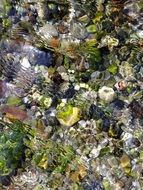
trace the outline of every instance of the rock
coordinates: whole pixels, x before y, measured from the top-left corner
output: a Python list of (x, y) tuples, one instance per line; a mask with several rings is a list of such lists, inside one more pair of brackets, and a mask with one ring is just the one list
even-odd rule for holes
[(112, 106), (115, 107), (115, 108), (120, 110), (124, 108), (125, 104), (124, 101), (117, 99), (116, 99), (110, 104), (114, 105)]
[(115, 84), (115, 87), (118, 89), (116, 90), (123, 91), (127, 88), (127, 82), (124, 80), (120, 81)]
[(143, 31), (142, 30), (138, 30), (140, 31), (137, 31), (137, 36), (142, 39), (143, 39)]
[(118, 39), (113, 37), (113, 36), (106, 35), (106, 36), (101, 39), (101, 42), (98, 47), (99, 47), (99, 48), (108, 46), (109, 50), (111, 50), (112, 51), (114, 47), (118, 46), (119, 42), (119, 40)]
[(87, 175), (87, 170), (85, 166), (84, 165), (80, 165), (76, 168), (78, 169), (70, 175), (72, 176), (70, 177), (73, 182), (78, 182), (82, 179)]
[(46, 23), (43, 27), (40, 28), (40, 33), (47, 39), (51, 37), (57, 37), (58, 36), (58, 32), (56, 28), (55, 29), (54, 25)]
[(2, 112), (0, 113), (5, 113), (6, 114), (6, 118), (14, 120), (17, 119), (21, 121), (23, 121), (27, 119), (28, 119), (28, 115), (26, 111), (23, 110), (19, 107), (5, 105), (3, 106), (2, 106), (0, 110)]
[(112, 190), (111, 187), (110, 181), (107, 179), (103, 179), (103, 183), (102, 181), (104, 189), (107, 190)]
[(122, 76), (123, 77), (130, 77), (134, 76), (134, 70), (131, 64), (127, 62), (123, 61), (119, 68), (119, 72)]
[(78, 20), (79, 22), (84, 23), (88, 23), (90, 20), (90, 18), (86, 15), (84, 15), (78, 18)]
[(103, 119), (105, 116), (105, 114), (103, 110), (101, 110), (103, 109), (93, 104), (92, 103), (89, 109), (89, 115), (91, 119)]
[(129, 173), (131, 169), (131, 164), (130, 157), (128, 155), (124, 154), (121, 158), (120, 160), (120, 164), (125, 173)]
[(121, 136), (123, 132), (122, 128), (120, 127), (123, 126), (117, 123), (113, 123), (110, 127), (109, 132), (108, 130), (108, 134), (110, 137), (119, 139)]
[(11, 182), (11, 179), (9, 175), (4, 175), (6, 176), (0, 176), (0, 183), (5, 186), (9, 186)]
[(61, 110), (60, 108), (57, 114), (57, 119), (59, 120), (60, 124), (64, 125), (65, 126), (69, 127), (73, 125), (80, 120), (80, 112), (81, 112), (79, 108), (75, 107), (70, 106), (72, 105), (66, 105), (68, 106), (64, 106)]
[(100, 181), (96, 180), (95, 180), (90, 183), (86, 185), (84, 189), (89, 190), (95, 190), (95, 189), (99, 190), (103, 190), (103, 188), (101, 186)]
[(113, 189), (118, 190), (123, 190), (124, 184), (122, 181), (119, 181), (114, 184), (113, 185)]
[(108, 131), (110, 127), (110, 119), (109, 119), (105, 116), (102, 120), (102, 129), (104, 132), (108, 132)]
[(100, 146), (96, 148), (96, 147), (93, 148), (90, 154), (91, 157), (96, 158), (98, 157), (100, 153), (101, 147)]
[(72, 22), (71, 24), (71, 28), (70, 26), (72, 36), (78, 39), (85, 39), (86, 38), (88, 34), (84, 26), (85, 25), (83, 25), (80, 23)]
[(114, 90), (112, 88), (105, 86), (103, 86), (103, 87), (99, 89), (98, 94), (99, 98), (104, 101), (108, 103), (113, 101), (116, 95)]
[(46, 122), (47, 126), (52, 126), (53, 127), (58, 125), (59, 123), (56, 117), (55, 116), (51, 116), (49, 113), (47, 116), (46, 114)]
[(131, 110), (133, 117), (138, 118), (142, 118), (143, 116), (143, 107), (142, 106), (138, 101), (134, 100), (130, 103), (130, 105), (129, 106)]
[(47, 97), (43, 95), (44, 96), (40, 96), (38, 100), (39, 104), (40, 104), (41, 108), (46, 108), (46, 109), (50, 107), (52, 102), (52, 98), (51, 97)]
[(73, 86), (72, 86), (68, 88), (65, 92), (63, 96), (63, 98), (69, 99), (74, 97), (72, 96), (74, 96), (76, 92)]

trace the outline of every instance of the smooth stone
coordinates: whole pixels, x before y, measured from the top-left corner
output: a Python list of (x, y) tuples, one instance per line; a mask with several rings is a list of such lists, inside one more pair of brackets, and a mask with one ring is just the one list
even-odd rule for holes
[(55, 29), (54, 25), (46, 23), (43, 27), (40, 28), (40, 32), (43, 36), (44, 34), (44, 37), (48, 39), (48, 38), (53, 37), (57, 37), (58, 36), (58, 32), (56, 28)]
[(71, 31), (71, 35), (76, 38), (81, 39), (85, 39), (87, 37), (88, 33), (85, 28), (81, 23), (72, 22), (70, 27)]
[(116, 95), (115, 91), (111, 88), (106, 86), (103, 86), (103, 87), (99, 89), (98, 94), (100, 99), (108, 103), (112, 102), (114, 99)]

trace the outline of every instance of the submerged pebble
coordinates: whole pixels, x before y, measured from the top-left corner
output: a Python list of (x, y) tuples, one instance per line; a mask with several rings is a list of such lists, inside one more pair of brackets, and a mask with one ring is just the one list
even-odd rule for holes
[(136, 118), (142, 118), (143, 116), (143, 108), (140, 103), (135, 100), (134, 100), (130, 103), (129, 107), (130, 106), (132, 113), (132, 115)]
[(108, 103), (113, 101), (116, 96), (116, 95), (115, 91), (111, 88), (106, 86), (103, 86), (103, 87), (99, 89), (98, 94), (99, 98), (104, 101)]
[(84, 0), (84, 2), (80, 0), (38, 0), (20, 0), (2, 0), (0, 6), (0, 107), (0, 153), (0, 189), (34, 189), (83, 190), (121, 190), (126, 189), (139, 190), (143, 189), (142, 176), (142, 164), (143, 156), (142, 143), (143, 109), (142, 100), (143, 80), (142, 63), (143, 59), (142, 20), (142, 5), (141, 0), (134, 1), (130, 0), (126, 1)]
[(18, 107), (11, 106), (5, 105), (6, 106), (2, 106), (1, 109), (1, 113), (5, 113), (7, 118), (16, 119), (23, 121), (27, 119), (28, 117), (27, 113), (20, 108)]
[(81, 110), (77, 107), (73, 107), (69, 105), (68, 107), (68, 105), (60, 109), (57, 114), (57, 118), (62, 125), (69, 127), (73, 125), (80, 120), (81, 112)]
[(52, 37), (57, 37), (58, 36), (58, 32), (54, 26), (55, 25), (49, 24), (48, 23), (46, 24), (42, 27), (40, 29), (40, 34), (42, 35), (47, 39), (51, 38)]

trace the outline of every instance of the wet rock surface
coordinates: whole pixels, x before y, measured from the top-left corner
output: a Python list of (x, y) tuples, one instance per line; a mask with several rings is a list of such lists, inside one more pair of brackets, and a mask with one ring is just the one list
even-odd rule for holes
[(0, 7), (0, 133), (0, 188), (10, 190), (33, 190), (101, 190), (143, 190), (142, 178), (143, 172), (142, 164), (143, 158), (143, 107), (142, 103), (143, 97), (143, 69), (142, 62), (143, 53), (142, 0), (135, 1), (130, 0), (126, 1), (70, 0), (38, 0), (1, 0)]

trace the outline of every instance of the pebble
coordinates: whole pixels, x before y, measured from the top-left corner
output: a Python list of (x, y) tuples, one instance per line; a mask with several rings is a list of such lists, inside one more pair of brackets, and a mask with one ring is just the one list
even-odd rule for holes
[(80, 120), (80, 118), (81, 110), (77, 107), (73, 107), (69, 106), (71, 107), (65, 107), (65, 111), (59, 110), (58, 115), (57, 113), (57, 118), (61, 125), (65, 126), (70, 127)]
[(129, 106), (132, 112), (132, 115), (136, 118), (142, 118), (143, 116), (143, 107), (138, 101), (134, 100), (130, 103), (130, 105)]
[(78, 91), (80, 88), (80, 86), (79, 85), (75, 85), (74, 88), (74, 89)]
[(58, 125), (59, 123), (56, 117), (52, 115), (46, 115), (46, 123), (48, 126), (49, 129), (49, 126), (54, 127)]
[(100, 152), (101, 148), (102, 147), (94, 147), (91, 152), (90, 155), (90, 157), (97, 158)]
[(78, 122), (82, 128), (85, 128), (87, 124), (85, 120), (81, 120)]
[(143, 39), (143, 31), (142, 30), (138, 30), (140, 31), (137, 31), (137, 34), (139, 38)]
[(47, 39), (48, 39), (52, 37), (57, 37), (58, 36), (58, 32), (56, 28), (55, 29), (54, 25), (47, 23), (42, 27), (41, 27), (39, 32)]
[(105, 116), (105, 114), (103, 110), (101, 110), (103, 109), (93, 104), (92, 103), (89, 109), (89, 114), (91, 119), (103, 119)]
[(104, 86), (100, 88), (98, 92), (98, 94), (99, 98), (107, 103), (109, 103), (113, 101), (116, 96), (116, 95), (115, 91), (110, 87)]
[(81, 88), (85, 88), (88, 89), (89, 85), (85, 83), (81, 83), (79, 84)]
[(70, 87), (70, 88), (66, 90), (64, 94), (64, 98), (65, 98), (69, 99), (74, 97), (75, 93), (75, 90), (73, 86)]
[(134, 76), (134, 70), (131, 64), (127, 62), (123, 61), (119, 68), (119, 73), (124, 77), (130, 77)]
[(84, 26), (85, 25), (83, 25), (80, 23), (75, 22), (71, 22), (71, 24), (70, 31), (72, 36), (78, 39), (85, 39), (86, 38), (88, 34)]
[(124, 108), (125, 104), (124, 101), (117, 99), (116, 99), (112, 102), (115, 108), (120, 110)]
[(130, 169), (131, 168), (131, 164), (130, 157), (127, 155), (125, 154), (121, 157), (120, 162), (121, 166), (126, 172), (126, 169)]

